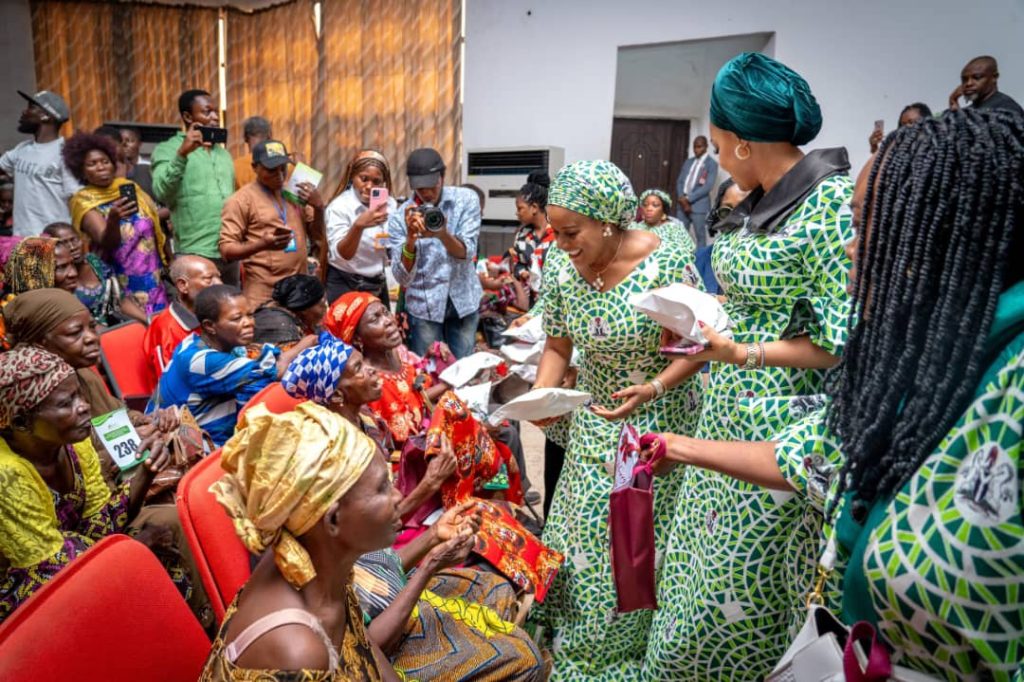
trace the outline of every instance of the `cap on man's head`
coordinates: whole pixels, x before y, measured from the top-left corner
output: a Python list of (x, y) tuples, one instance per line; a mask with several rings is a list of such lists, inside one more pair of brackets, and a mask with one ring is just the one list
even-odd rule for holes
[(70, 110), (64, 99), (56, 93), (46, 90), (38, 92), (34, 95), (30, 95), (18, 89), (17, 93), (29, 102), (38, 106), (45, 111), (59, 123), (65, 123), (70, 117)]
[(254, 164), (258, 164), (267, 169), (276, 169), (290, 162), (290, 158), (284, 144), (275, 140), (267, 140), (256, 145), (253, 149), (252, 156), (252, 160)]
[(431, 148), (415, 149), (409, 156), (406, 165), (406, 172), (408, 176), (410, 186), (414, 189), (433, 187), (438, 184), (445, 169), (444, 161), (438, 152)]

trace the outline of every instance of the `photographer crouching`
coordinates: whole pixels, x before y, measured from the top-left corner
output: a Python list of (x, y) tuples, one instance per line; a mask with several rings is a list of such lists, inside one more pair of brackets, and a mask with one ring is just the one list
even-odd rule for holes
[(445, 164), (437, 150), (425, 148), (413, 151), (408, 157), (406, 169), (413, 194), (389, 219), (388, 230), (393, 273), (399, 283), (406, 288), (405, 303), (409, 327), (408, 347), (417, 355), (423, 356), (435, 341), (445, 342), (457, 359), (473, 353), (478, 319), (478, 309), (482, 290), (474, 266), (480, 229), (481, 215), (478, 197), (471, 189), (444, 185)]

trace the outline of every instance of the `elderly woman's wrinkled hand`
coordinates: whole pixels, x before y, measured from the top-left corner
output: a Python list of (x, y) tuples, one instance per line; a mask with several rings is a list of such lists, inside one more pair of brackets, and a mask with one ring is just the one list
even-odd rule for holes
[(447, 510), (432, 527), (437, 542), (445, 542), (459, 536), (464, 529), (471, 533), (476, 533), (481, 524), (482, 518), (480, 512), (474, 509), (476, 502), (468, 501)]
[(429, 552), (423, 562), (423, 568), (431, 573), (463, 563), (467, 559), (475, 544), (475, 533), (464, 527), (457, 536), (437, 546)]

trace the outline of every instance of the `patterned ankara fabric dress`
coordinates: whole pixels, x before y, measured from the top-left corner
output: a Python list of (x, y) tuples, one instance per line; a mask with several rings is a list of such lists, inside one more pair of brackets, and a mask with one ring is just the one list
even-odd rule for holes
[[(551, 680), (604, 680), (617, 682), (640, 679), (651, 616), (650, 610), (616, 615), (616, 596), (611, 571), (607, 517), (612, 480), (603, 463), (612, 462), (617, 449), (622, 422), (608, 422), (583, 408), (573, 414), (565, 463), (544, 532), (544, 542), (567, 557), (542, 607), (534, 607), (535, 621), (549, 628), (553, 637), (554, 668)], [(681, 248), (666, 240), (609, 292), (598, 292), (587, 283), (567, 259), (548, 259), (546, 270), (544, 328), (548, 336), (569, 337), (582, 356), (577, 388), (592, 393), (595, 402), (607, 406), (617, 404), (610, 394), (630, 385), (646, 383), (669, 364), (658, 353), (661, 330), (659, 325), (634, 309), (629, 300), (635, 294), (682, 281), (701, 286), (691, 260)], [(643, 433), (668, 431), (690, 435), (696, 427), (701, 405), (700, 379), (695, 376), (660, 399), (643, 405), (625, 420)], [(659, 551), (670, 528), (681, 470), (655, 481), (655, 532)]]
[[(512, 623), (517, 605), (515, 590), (507, 580), (492, 573), (473, 569), (446, 569), (433, 576), (410, 616), (403, 635), (392, 655), (392, 663), (412, 681), (444, 680), (448, 682), (538, 682), (544, 679), (544, 667), (540, 652), (527, 634)], [(357, 561), (354, 570), (354, 586), (363, 611), (371, 621), (381, 615), (406, 587), (407, 581), (399, 556), (392, 549), (368, 553)]]
[[(987, 344), (992, 360), (963, 414), (935, 449), (896, 494), (879, 502), (861, 527), (846, 513), (851, 495), (835, 500), (835, 473), (841, 465), (838, 442), (825, 426), (824, 409), (776, 435), (776, 458), (782, 473), (798, 491), (816, 498), (830, 480), (829, 501), (837, 502), (835, 529), (826, 528), (826, 537), (837, 538), (835, 576), (842, 584), (842, 617), (848, 623), (863, 619), (875, 624), (895, 663), (944, 680), (1019, 682), (1024, 676), (1024, 594), (1020, 589), (1024, 570), (1024, 475), (1021, 468), (1021, 425), (1024, 421), (1024, 335), (1019, 330), (1024, 320), (1024, 282), (1001, 294)], [(831, 604), (839, 614), (839, 600)]]
[(654, 233), (664, 240), (679, 246), (684, 252), (689, 261), (695, 260), (696, 248), (694, 241), (685, 225), (675, 218), (669, 218), (652, 228), (643, 221), (638, 221), (630, 225), (630, 229), (644, 230)]
[[(652, 624), (646, 672), (651, 680), (759, 680), (773, 668), (791, 640), (791, 626), (804, 618), (802, 597), (812, 582), (822, 516), (793, 492), (769, 491), (711, 471), (691, 467), (685, 471), (658, 591), (659, 608)], [(849, 303), (845, 289), (850, 262), (843, 247), (853, 236), (846, 206), (852, 196), (852, 183), (847, 175), (832, 175), (819, 182), (773, 230), (755, 231), (746, 225), (720, 234), (713, 251), (714, 272), (722, 286), (736, 343), (767, 342), (807, 334), (817, 346), (837, 355), (845, 342)], [(774, 367), (748, 371), (734, 364), (712, 363), (697, 438), (716, 440), (767, 441), (793, 418), (784, 407), (787, 398), (822, 393), (822, 371)]]

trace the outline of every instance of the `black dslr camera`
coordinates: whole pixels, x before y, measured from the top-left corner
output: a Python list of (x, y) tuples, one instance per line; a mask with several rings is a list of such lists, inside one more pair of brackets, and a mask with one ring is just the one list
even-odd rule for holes
[(432, 232), (439, 232), (444, 229), (446, 223), (446, 219), (442, 210), (436, 206), (428, 205), (423, 205), (415, 208), (415, 211), (423, 215), (424, 225), (427, 231)]

